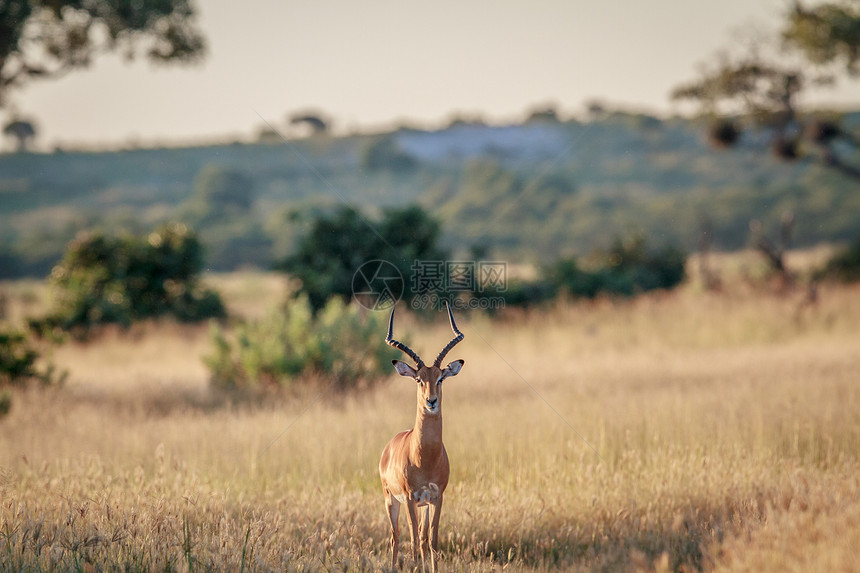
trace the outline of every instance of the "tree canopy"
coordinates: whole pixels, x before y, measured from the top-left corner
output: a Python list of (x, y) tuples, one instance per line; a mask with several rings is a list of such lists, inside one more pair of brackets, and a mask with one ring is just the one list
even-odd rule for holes
[(302, 240), (296, 253), (278, 266), (302, 281), (301, 292), (307, 295), (311, 306), (316, 310), (321, 309), (332, 296), (351, 297), (353, 293), (353, 281), (357, 270), (368, 261), (383, 260), (395, 267), (404, 279), (404, 293), (407, 298), (414, 294), (409, 280), (415, 260), (440, 261), (445, 259), (445, 252), (436, 245), (441, 230), (439, 222), (416, 205), (386, 210), (380, 220), (371, 220), (352, 207), (343, 207), (333, 214), (317, 217), (308, 233)]
[(32, 122), (21, 119), (14, 119), (6, 123), (3, 129), (3, 134), (15, 140), (17, 151), (21, 152), (27, 149), (30, 140), (36, 136), (36, 130)]
[(330, 124), (330, 120), (326, 119), (323, 114), (316, 112), (298, 112), (289, 116), (288, 123), (293, 126), (298, 126), (303, 125), (307, 126), (313, 135), (324, 134), (329, 131)]
[(858, 64), (860, 57), (860, 3), (855, 0), (843, 0), (842, 2), (826, 3), (810, 8), (804, 7), (800, 2), (796, 2), (793, 10), (789, 15), (782, 32), (783, 39), (792, 46), (800, 50), (809, 61), (818, 65), (836, 64), (841, 66), (852, 76), (860, 75)]
[(63, 259), (54, 269), (50, 277), (54, 301), (53, 308), (45, 318), (30, 320), (31, 327), (38, 332), (68, 331), (81, 338), (89, 336), (96, 327), (107, 324), (130, 326), (133, 322), (167, 315), (183, 322), (193, 322), (225, 316), (226, 312), (218, 294), (201, 285), (200, 278), (203, 267), (203, 249), (195, 233), (184, 224), (172, 223), (156, 230), (146, 236), (126, 235), (115, 237), (99, 233), (84, 233), (70, 243)]
[(195, 22), (196, 13), (189, 0), (6, 0), (0, 3), (0, 106), (10, 91), (33, 79), (59, 76), (73, 69), (87, 67), (96, 56), (108, 52), (119, 52), (128, 59), (144, 56), (155, 63), (190, 62), (198, 60), (205, 52), (205, 41)]
[[(810, 87), (834, 84), (841, 75), (853, 80), (858, 74), (858, 56), (860, 52), (860, 1), (844, 0), (807, 8), (798, 1), (786, 16), (780, 37), (750, 42), (741, 54), (718, 53), (698, 79), (678, 86), (672, 92), (673, 99), (697, 101), (704, 114), (715, 118), (709, 130), (709, 138), (720, 147), (730, 147), (740, 141), (743, 122), (751, 122), (769, 129), (771, 150), (777, 158), (791, 160), (807, 155), (817, 157), (823, 165), (833, 168), (850, 177), (860, 180), (860, 167), (847, 162), (834, 144), (840, 140), (856, 146), (856, 137), (841, 127), (834, 118), (824, 118), (802, 113), (798, 106), (799, 96)], [(726, 116), (738, 118), (726, 121)]]

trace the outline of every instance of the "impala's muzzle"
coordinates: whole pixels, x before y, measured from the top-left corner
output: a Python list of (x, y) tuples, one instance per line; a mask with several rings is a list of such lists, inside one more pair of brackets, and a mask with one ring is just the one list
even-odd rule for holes
[(438, 402), (438, 398), (434, 398), (430, 399), (426, 399), (425, 402), (426, 402), (427, 410), (431, 412), (435, 412), (437, 410)]

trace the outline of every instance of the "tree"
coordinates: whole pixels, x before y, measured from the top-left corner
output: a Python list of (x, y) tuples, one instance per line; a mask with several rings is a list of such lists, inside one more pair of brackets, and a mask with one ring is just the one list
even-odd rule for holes
[(19, 119), (15, 119), (8, 122), (3, 129), (3, 134), (15, 140), (16, 144), (16, 148), (18, 152), (23, 152), (28, 148), (29, 142), (36, 134), (36, 130), (33, 124), (29, 121)]
[(860, 59), (860, 10), (856, 1), (844, 1), (836, 3), (826, 3), (810, 9), (805, 7), (798, 1), (789, 15), (782, 32), (783, 39), (802, 52), (809, 61), (818, 65), (827, 65), (834, 64), (843, 66), (848, 74), (855, 77), (860, 74), (858, 63)]
[[(750, 43), (740, 55), (721, 54), (699, 79), (676, 87), (672, 93), (673, 98), (697, 101), (705, 115), (713, 118), (707, 132), (713, 146), (724, 148), (733, 147), (741, 141), (744, 124), (751, 124), (769, 134), (771, 150), (774, 156), (782, 160), (790, 161), (809, 156), (849, 178), (860, 180), (860, 166), (847, 162), (835, 144), (841, 140), (856, 148), (858, 139), (832, 118), (803, 113), (798, 108), (799, 96), (810, 86), (833, 85), (840, 74), (852, 79), (858, 75), (857, 63), (860, 52), (860, 3), (856, 0), (837, 0), (808, 9), (798, 0), (785, 18), (780, 38)], [(750, 222), (751, 240), (786, 287), (794, 282), (784, 260), (793, 225), (793, 213), (783, 217), (780, 243), (774, 243), (762, 231), (761, 222), (754, 220)]]
[(697, 101), (705, 115), (713, 117), (708, 138), (719, 147), (730, 147), (739, 142), (745, 124), (752, 124), (770, 133), (770, 145), (774, 156), (784, 160), (793, 160), (805, 155), (814, 156), (824, 165), (855, 179), (860, 179), (860, 167), (847, 162), (837, 151), (836, 143), (839, 139), (856, 146), (856, 138), (831, 118), (810, 116), (798, 109), (798, 97), (811, 86), (832, 85), (841, 73), (852, 79), (858, 75), (857, 62), (860, 51), (860, 1), (845, 0), (822, 4), (810, 10), (797, 1), (786, 19), (780, 38), (748, 44), (745, 52), (738, 55), (720, 54), (699, 79), (676, 87), (671, 94), (673, 99)]
[(202, 246), (193, 231), (183, 224), (173, 222), (143, 237), (129, 235), (113, 237), (98, 233), (82, 234), (71, 243), (63, 259), (52, 271), (50, 279), (54, 294), (54, 305), (47, 317), (30, 321), (31, 328), (40, 334), (63, 330), (85, 339), (97, 327), (107, 324), (129, 326), (136, 321), (164, 316), (170, 316), (182, 322), (193, 322), (226, 316), (225, 309), (218, 294), (204, 287), (199, 281), (203, 266)]
[(759, 252), (763, 254), (770, 268), (776, 274), (782, 289), (790, 287), (794, 283), (794, 278), (785, 263), (785, 256), (790, 247), (794, 224), (794, 215), (790, 212), (785, 212), (782, 217), (778, 242), (772, 241), (763, 231), (761, 222), (755, 219), (750, 222), (751, 242)]
[(195, 177), (192, 194), (188, 204), (188, 208), (195, 224), (210, 223), (214, 221), (234, 218), (246, 215), (252, 207), (256, 194), (254, 181), (244, 172), (217, 164), (208, 164), (201, 168)]
[(230, 270), (243, 266), (271, 267), (272, 262), (271, 255), (272, 241), (260, 226), (252, 211), (257, 194), (256, 182), (247, 172), (218, 164), (207, 164), (201, 168), (195, 177), (191, 196), (184, 206), (184, 219), (192, 226), (200, 230), (200, 240), (207, 246), (207, 263), (210, 269), (219, 271)]
[(606, 103), (599, 99), (591, 99), (585, 102), (586, 110), (589, 120), (595, 122), (604, 119), (608, 112)]
[(412, 155), (401, 149), (393, 135), (387, 135), (374, 138), (364, 145), (360, 151), (360, 164), (363, 169), (370, 171), (377, 171), (408, 172), (418, 167), (418, 162)]
[(533, 108), (528, 112), (528, 116), (525, 123), (557, 123), (560, 121), (556, 107), (554, 104), (545, 104)]
[(31, 79), (55, 77), (74, 69), (87, 67), (98, 54), (119, 51), (129, 60), (144, 55), (154, 63), (193, 62), (203, 55), (205, 47), (204, 39), (195, 25), (195, 12), (189, 0), (6, 0), (0, 3), (0, 106), (4, 102), (10, 90), (20, 87)]
[(289, 117), (289, 124), (295, 126), (306, 125), (310, 130), (312, 135), (324, 134), (328, 132), (329, 128), (329, 122), (321, 114), (313, 112), (301, 112), (293, 114)]
[(417, 261), (443, 261), (446, 254), (436, 245), (440, 230), (439, 223), (418, 206), (386, 210), (379, 221), (370, 220), (353, 208), (345, 206), (332, 215), (323, 215), (316, 219), (307, 235), (302, 239), (296, 253), (277, 266), (302, 282), (300, 292), (306, 294), (312, 307), (316, 310), (323, 308), (330, 297), (337, 296), (348, 298), (353, 295), (353, 281), (357, 270), (368, 261), (383, 260), (397, 268), (404, 281), (404, 294), (407, 298), (413, 294), (410, 279), (413, 264)]

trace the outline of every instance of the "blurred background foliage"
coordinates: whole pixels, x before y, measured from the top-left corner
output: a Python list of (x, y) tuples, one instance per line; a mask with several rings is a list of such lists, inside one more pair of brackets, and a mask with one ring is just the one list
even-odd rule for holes
[[(858, 77), (860, 15), (854, 2), (829, 2), (809, 6), (797, 1), (785, 14), (777, 37), (745, 39), (703, 64), (699, 77), (674, 87), (672, 98), (696, 104), (699, 112), (683, 117), (657, 117), (591, 101), (584, 117), (566, 117), (552, 104), (537, 104), (520, 123), (493, 125), (458, 115), (446, 128), (428, 131), (407, 126), (380, 133), (333, 136), (331, 117), (314, 108), (287, 114), (288, 140), (267, 122), (256, 142), (92, 152), (56, 148), (51, 153), (31, 152), (38, 124), (12, 110), (2, 132), (14, 142), (15, 152), (0, 155), (0, 279), (49, 276), (54, 293), (54, 310), (30, 324), (37, 332), (69, 332), (85, 338), (96, 327), (167, 316), (184, 322), (226, 315), (220, 296), (200, 283), (202, 273), (250, 268), (283, 270), (298, 282), (297, 297), (271, 322), (239, 325), (234, 343), (222, 332), (213, 334), (219, 352), (210, 360), (216, 378), (228, 386), (266, 378), (281, 381), (318, 372), (354, 380), (373, 377), (373, 368), (341, 376), (326, 350), (304, 348), (295, 334), (323, 339), (333, 327), (342, 337), (361, 336), (367, 324), (342, 305), (352, 296), (355, 271), (370, 259), (388, 260), (404, 278), (406, 300), (417, 294), (411, 281), (414, 261), (493, 260), (536, 267), (536, 276), (511, 276), (504, 288), (479, 289), (464, 296), (502, 298), (508, 306), (537, 304), (558, 298), (630, 297), (649, 290), (674, 288), (685, 279), (687, 254), (756, 247), (787, 284), (794, 281), (782, 258), (787, 249), (827, 243), (846, 246), (811, 278), (858, 279), (860, 228), (860, 112), (804, 108), (807, 90)], [(0, 103), (24, 83), (88, 66), (93, 55), (117, 50), (162, 63), (198, 62), (206, 50), (192, 6), (184, 0), (169, 0), (130, 8), (108, 2), (6, 3), (0, 9)], [(13, 332), (3, 343), (27, 361), (28, 353)], [(284, 341), (285, 350), (267, 349), (266, 337)], [(33, 49), (46, 49), (47, 58), (36, 64)], [(778, 228), (781, 238), (775, 242), (767, 232)]]
[(202, 286), (199, 281), (203, 262), (201, 245), (194, 233), (184, 223), (169, 224), (143, 237), (127, 234), (116, 237), (98, 233), (82, 234), (71, 243), (63, 259), (52, 271), (50, 281), (53, 292), (53, 305), (47, 316), (29, 321), (33, 330), (46, 334), (70, 333), (77, 338), (86, 338), (99, 326), (114, 324), (127, 327), (136, 321), (167, 316), (182, 322), (194, 322), (212, 318), (222, 318), (227, 314), (218, 294)]
[[(747, 246), (749, 222), (753, 217), (772, 227), (789, 210), (797, 215), (792, 245), (802, 247), (824, 242), (848, 242), (860, 233), (860, 200), (855, 181), (811, 159), (787, 163), (753, 147), (758, 131), (746, 131), (736, 146), (716, 154), (709, 145), (705, 119), (662, 119), (615, 111), (587, 123), (575, 121), (499, 126), (456, 126), (437, 132), (396, 131), (384, 136), (321, 137), (277, 143), (88, 153), (58, 150), (49, 154), (20, 153), (0, 155), (0, 270), (3, 278), (46, 275), (79, 231), (96, 228), (109, 232), (129, 231), (143, 233), (178, 218), (194, 228), (206, 248), (206, 269), (266, 268), (298, 253), (301, 238), (318, 215), (331, 212), (334, 205), (348, 205), (374, 220), (386, 209), (417, 203), (441, 223), (439, 245), (457, 256), (479, 246), (492, 258), (546, 263), (560, 257), (583, 256), (609, 248), (615, 238), (640, 233), (656, 244), (675, 244), (688, 252), (697, 249), (702, 214), (709, 214), (713, 248), (728, 251)], [(367, 152), (382, 142), (383, 153), (396, 141), (395, 154), (411, 156), (410, 166), (367, 160)], [(841, 116), (842, 130), (860, 130), (860, 112)], [(534, 137), (550, 142), (540, 149), (528, 144)], [(858, 151), (846, 148), (842, 155), (857, 160)]]
[(315, 218), (309, 231), (302, 239), (295, 254), (278, 263), (278, 267), (300, 281), (299, 292), (306, 295), (312, 308), (316, 311), (324, 307), (329, 299), (335, 296), (348, 302), (354, 294), (354, 280), (356, 273), (365, 263), (378, 260), (394, 266), (403, 280), (403, 295), (408, 301), (415, 293), (409, 277), (413, 274), (412, 268), (416, 261), (444, 261), (449, 254), (438, 246), (440, 223), (421, 208), (414, 206), (386, 209), (380, 218), (370, 218), (351, 207), (340, 207), (330, 215), (322, 215)]
[(0, 107), (7, 103), (9, 93), (32, 81), (58, 77), (72, 70), (87, 68), (96, 57), (111, 52), (119, 52), (128, 60), (143, 58), (154, 64), (191, 63), (199, 61), (206, 52), (206, 41), (197, 25), (193, 4), (187, 0), (166, 0), (139, 2), (119, 2), (112, 0), (65, 1), (59, 0), (6, 0), (0, 4)]

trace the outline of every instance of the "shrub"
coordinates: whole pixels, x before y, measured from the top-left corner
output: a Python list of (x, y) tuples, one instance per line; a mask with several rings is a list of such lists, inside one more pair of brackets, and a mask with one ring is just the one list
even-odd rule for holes
[[(473, 294), (480, 308), (486, 308), (492, 313), (497, 309), (488, 301), (492, 300), (502, 300), (505, 307), (529, 307), (544, 303), (555, 298), (558, 293), (557, 287), (548, 280), (539, 279), (530, 281), (522, 280), (511, 280), (506, 284), (504, 289), (493, 287), (483, 289), (479, 292)], [(481, 303), (482, 299), (487, 299), (487, 304)]]
[(26, 338), (24, 334), (16, 331), (5, 331), (0, 333), (0, 386), (20, 385), (31, 379), (39, 377), (34, 365), (39, 353), (26, 344)]
[(584, 270), (575, 259), (560, 259), (545, 269), (543, 280), (551, 284), (555, 291), (562, 291), (576, 298), (593, 298), (601, 294), (617, 296), (634, 296), (641, 293), (658, 289), (673, 289), (685, 279), (686, 254), (676, 247), (668, 247), (655, 251), (648, 249), (646, 242), (643, 238), (638, 236), (626, 241), (617, 240), (607, 252), (598, 258), (599, 263), (594, 270)]
[(54, 268), (50, 278), (55, 300), (53, 311), (46, 317), (31, 322), (31, 327), (40, 332), (59, 330), (86, 337), (93, 327), (106, 324), (118, 324), (126, 327), (135, 321), (168, 315), (184, 323), (225, 316), (225, 309), (217, 293), (200, 286), (199, 277), (202, 266), (202, 249), (194, 233), (183, 224), (170, 224), (142, 238), (129, 235), (121, 238), (113, 238), (98, 233), (81, 236), (71, 243), (61, 263)]
[(306, 295), (314, 311), (321, 309), (332, 296), (338, 296), (346, 300), (352, 297), (355, 273), (364, 263), (375, 260), (384, 260), (396, 267), (403, 280), (404, 295), (407, 300), (414, 294), (410, 278), (415, 261), (443, 261), (446, 253), (436, 245), (440, 231), (440, 223), (416, 205), (399, 208), (386, 210), (380, 220), (370, 219), (351, 207), (344, 207), (330, 215), (324, 214), (315, 219), (307, 235), (302, 238), (296, 253), (278, 265), (279, 269), (284, 270), (301, 281), (300, 292)]
[(346, 390), (361, 384), (371, 384), (389, 375), (391, 358), (397, 358), (397, 352), (384, 342), (385, 323), (372, 313), (362, 313), (358, 307), (346, 305), (340, 298), (333, 298), (314, 316), (307, 298), (301, 295), (287, 304), (283, 310), (258, 321), (243, 322), (237, 325), (232, 335), (217, 325), (212, 326), (213, 353), (203, 359), (210, 371), (212, 385), (225, 389), (248, 389), (287, 388), (322, 378), (339, 390)]
[(670, 289), (681, 283), (685, 277), (686, 253), (675, 247), (666, 247), (660, 250), (653, 251), (649, 249), (646, 240), (640, 236), (635, 236), (626, 241), (617, 240), (604, 257), (604, 264), (598, 272), (601, 290), (609, 293), (629, 296), (656, 289)]
[(607, 286), (603, 271), (590, 272), (583, 270), (574, 258), (561, 258), (544, 270), (544, 280), (551, 285), (554, 293), (562, 290), (571, 295), (577, 297), (594, 298)]
[(504, 291), (486, 290), (475, 297), (501, 297), (507, 306), (527, 306), (540, 304), (553, 299), (561, 292), (576, 298), (594, 298), (600, 295), (621, 296), (632, 296), (656, 289), (671, 289), (679, 285), (685, 278), (686, 254), (673, 246), (654, 251), (649, 250), (645, 240), (639, 236), (626, 241), (617, 240), (608, 251), (597, 258), (598, 264), (591, 270), (583, 268), (575, 258), (562, 258), (545, 267), (538, 279), (530, 281), (511, 281)]
[(3, 389), (0, 393), (0, 418), (2, 418), (10, 412), (11, 408), (11, 392), (7, 389)]
[(40, 357), (40, 353), (29, 343), (25, 334), (15, 330), (0, 330), (0, 419), (9, 412), (11, 405), (11, 387), (22, 387), (32, 382), (45, 386), (64, 383), (66, 373), (57, 375), (52, 365), (46, 366), (44, 370), (37, 369), (36, 364)]
[(853, 282), (860, 281), (860, 235), (848, 247), (833, 255), (826, 265), (822, 275), (832, 277), (842, 282)]

